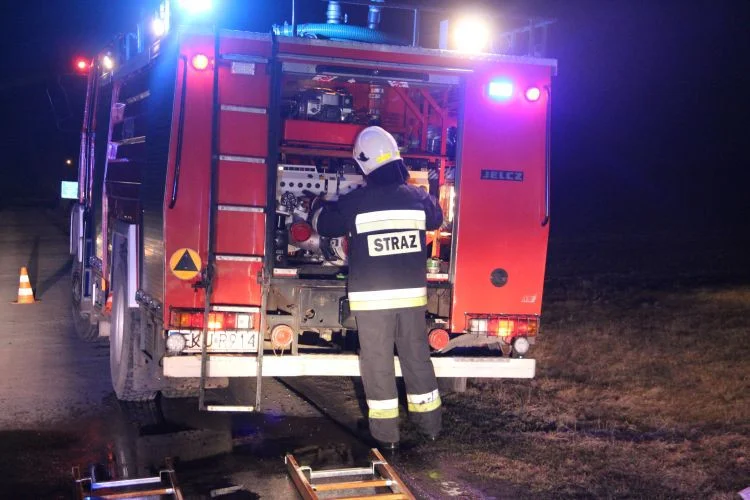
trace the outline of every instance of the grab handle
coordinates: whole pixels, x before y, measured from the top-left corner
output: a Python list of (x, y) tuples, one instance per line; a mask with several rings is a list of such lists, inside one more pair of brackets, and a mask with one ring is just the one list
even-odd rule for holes
[(551, 116), (552, 106), (551, 89), (549, 85), (544, 87), (547, 97), (546, 122), (545, 141), (545, 188), (544, 201), (545, 207), (544, 218), (542, 219), (541, 226), (544, 227), (549, 223), (550, 217), (550, 187), (551, 165)]
[(169, 204), (170, 209), (174, 208), (177, 199), (182, 155), (184, 130), (187, 81), (187, 71), (188, 63), (186, 55), (180, 55), (180, 59), (183, 63), (182, 82), (181, 89), (177, 138), (175, 162), (172, 191)]

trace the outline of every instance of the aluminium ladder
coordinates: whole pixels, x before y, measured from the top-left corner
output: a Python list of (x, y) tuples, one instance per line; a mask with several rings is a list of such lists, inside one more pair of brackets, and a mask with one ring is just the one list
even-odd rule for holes
[(166, 469), (160, 471), (157, 476), (142, 478), (133, 478), (103, 481), (96, 480), (95, 467), (91, 467), (90, 476), (82, 479), (79, 467), (74, 467), (72, 471), (75, 484), (76, 500), (113, 499), (143, 498), (157, 496), (161, 498), (166, 495), (177, 500), (183, 500), (184, 497), (178, 484), (171, 458), (166, 458)]
[[(285, 461), (289, 474), (300, 496), (305, 500), (331, 499), (348, 500), (379, 499), (384, 500), (415, 500), (415, 496), (411, 493), (394, 469), (377, 449), (373, 448), (370, 453), (370, 467), (335, 469), (314, 471), (308, 466), (300, 466), (292, 454), (286, 454)], [(337, 492), (348, 492), (343, 496), (330, 496)], [(359, 492), (352, 496), (351, 491)]]

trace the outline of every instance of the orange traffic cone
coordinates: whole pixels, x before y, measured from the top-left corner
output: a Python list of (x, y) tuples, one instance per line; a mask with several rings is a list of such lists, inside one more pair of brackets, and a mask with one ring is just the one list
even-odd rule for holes
[(28, 274), (27, 268), (22, 266), (20, 273), (20, 282), (18, 292), (18, 298), (15, 304), (31, 304), (35, 303), (35, 301), (33, 293)]

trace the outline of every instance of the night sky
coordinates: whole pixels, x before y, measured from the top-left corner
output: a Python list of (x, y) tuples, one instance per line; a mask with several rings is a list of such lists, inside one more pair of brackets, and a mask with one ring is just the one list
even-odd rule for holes
[[(750, 211), (750, 196), (745, 192), (750, 184), (750, 129), (748, 125), (750, 78), (750, 1), (528, 0), (495, 4), (558, 19), (551, 32), (548, 53), (559, 60), (559, 75), (553, 83), (553, 225), (570, 231), (588, 228), (620, 230), (721, 227), (727, 229), (744, 227)], [(74, 176), (74, 169), (64, 165), (65, 158), (77, 159), (85, 80), (71, 71), (75, 56), (91, 54), (119, 32), (132, 31), (144, 1), (69, 0), (65, 2), (30, 0), (5, 8), (0, 81), (2, 168), (1, 200), (8, 202), (19, 199), (56, 200), (60, 178)], [(289, 20), (290, 2), (266, 2), (258, 0), (226, 0), (228, 22), (264, 32), (273, 24)], [(325, 2), (299, 0), (298, 21), (324, 21)]]

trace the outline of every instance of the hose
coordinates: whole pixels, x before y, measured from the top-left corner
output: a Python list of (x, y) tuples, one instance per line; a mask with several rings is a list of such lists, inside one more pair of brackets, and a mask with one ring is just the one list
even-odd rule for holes
[[(298, 24), (296, 35), (301, 37), (312, 36), (321, 36), (326, 38), (347, 40), (372, 43), (377, 43), (399, 45), (406, 45), (403, 41), (397, 37), (383, 32), (363, 27), (350, 25), (327, 23)], [(274, 31), (277, 35), (288, 36), (294, 35), (291, 25), (286, 24), (281, 26), (274, 26)]]

